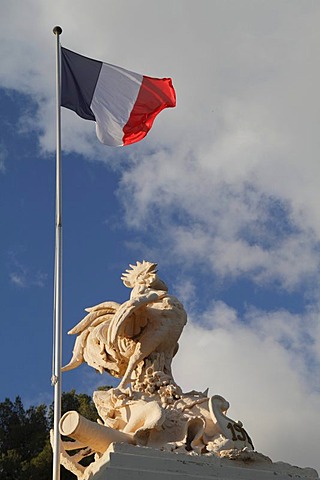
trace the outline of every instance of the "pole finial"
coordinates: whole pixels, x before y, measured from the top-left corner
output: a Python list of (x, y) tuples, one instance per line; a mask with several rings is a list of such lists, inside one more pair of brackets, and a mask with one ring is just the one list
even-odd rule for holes
[(53, 32), (54, 34), (59, 36), (59, 34), (60, 36), (62, 32), (62, 28), (60, 26), (56, 26), (53, 28)]

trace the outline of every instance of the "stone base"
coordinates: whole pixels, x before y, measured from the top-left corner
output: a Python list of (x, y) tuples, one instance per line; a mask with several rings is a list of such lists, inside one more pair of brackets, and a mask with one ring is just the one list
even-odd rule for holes
[(201, 456), (167, 452), (150, 448), (134, 446), (126, 444), (112, 444), (100, 460), (90, 466), (82, 480), (206, 480), (218, 479), (223, 480), (268, 480), (276, 478), (277, 480), (308, 479), (319, 479), (317, 472), (311, 468), (298, 468), (282, 462), (274, 463), (267, 457), (254, 451), (244, 460), (235, 459), (219, 458), (215, 456)]

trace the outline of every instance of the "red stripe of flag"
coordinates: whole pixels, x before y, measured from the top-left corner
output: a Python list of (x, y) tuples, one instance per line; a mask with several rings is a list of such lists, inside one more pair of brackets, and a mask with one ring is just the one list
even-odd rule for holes
[(143, 139), (151, 128), (156, 116), (165, 108), (176, 106), (176, 95), (170, 78), (159, 79), (143, 76), (143, 78), (137, 98), (128, 120), (126, 124), (123, 128), (123, 145), (128, 145)]

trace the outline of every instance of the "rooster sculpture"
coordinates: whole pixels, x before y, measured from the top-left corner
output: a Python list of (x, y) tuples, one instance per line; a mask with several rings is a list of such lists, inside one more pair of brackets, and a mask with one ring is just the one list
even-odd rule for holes
[(152, 365), (155, 370), (159, 370), (172, 379), (171, 362), (178, 349), (178, 340), (187, 321), (187, 316), (183, 306), (177, 298), (168, 294), (168, 289), (164, 282), (159, 278), (156, 270), (157, 264), (144, 261), (130, 266), (121, 278), (125, 286), (132, 289), (129, 300), (121, 304), (112, 301), (108, 301), (86, 309), (88, 313), (69, 333), (77, 335), (72, 357), (69, 363), (63, 367), (62, 371), (70, 370), (85, 362), (101, 373), (106, 372), (122, 379), (117, 389), (124, 391), (127, 385), (145, 374), (147, 366)]

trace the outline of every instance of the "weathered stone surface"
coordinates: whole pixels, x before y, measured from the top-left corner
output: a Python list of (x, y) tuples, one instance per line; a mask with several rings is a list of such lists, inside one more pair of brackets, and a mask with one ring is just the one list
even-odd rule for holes
[(269, 480), (274, 478), (278, 480), (307, 479), (318, 479), (317, 471), (307, 468), (303, 469), (283, 463), (272, 463), (269, 458), (257, 453), (252, 454), (252, 460), (249, 456), (246, 461), (225, 459), (214, 456), (199, 456), (170, 453), (144, 447), (136, 447), (124, 444), (112, 444), (101, 460), (85, 475), (84, 480), (180, 480), (207, 480), (211, 479), (228, 480)]

